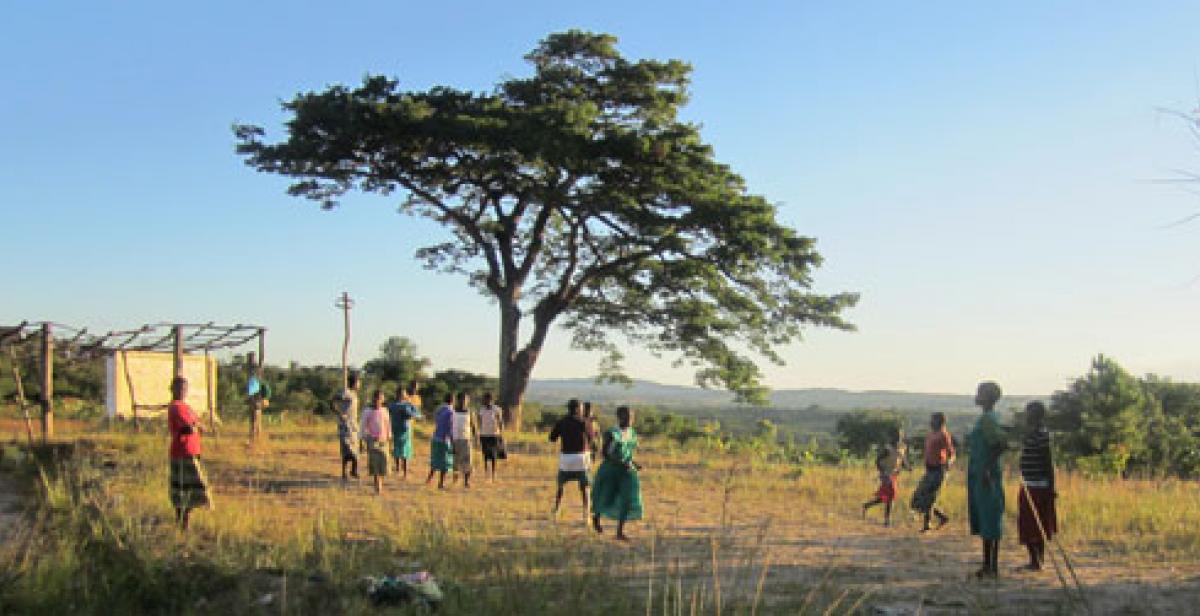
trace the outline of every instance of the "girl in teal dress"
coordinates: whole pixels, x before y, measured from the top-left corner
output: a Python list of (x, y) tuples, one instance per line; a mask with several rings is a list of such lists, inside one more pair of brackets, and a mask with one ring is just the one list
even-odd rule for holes
[(617, 520), (617, 540), (629, 540), (624, 531), (625, 522), (632, 520), (640, 520), (644, 512), (638, 471), (642, 468), (632, 459), (637, 446), (637, 438), (632, 426), (635, 413), (628, 407), (623, 406), (617, 409), (618, 426), (607, 430), (603, 435), (603, 461), (595, 475), (592, 499), (593, 525), (597, 533), (603, 533), (601, 517)]
[(413, 454), (411, 421), (420, 417), (420, 413), (410, 398), (412, 391), (407, 392), (401, 388), (398, 388), (396, 398), (388, 407), (390, 415), (393, 435), (393, 457), (396, 471), (402, 473), (402, 479), (406, 479), (408, 472), (408, 461), (412, 458)]
[(1001, 388), (995, 382), (984, 382), (979, 385), (975, 402), (984, 411), (969, 434), (967, 440), (970, 454), (967, 477), (969, 522), (971, 534), (982, 538), (983, 558), (982, 566), (976, 577), (996, 577), (998, 573), (998, 545), (1002, 536), (1003, 516), (1005, 505), (1000, 457), (1006, 448), (1006, 439), (995, 413), (994, 408), (1001, 396)]

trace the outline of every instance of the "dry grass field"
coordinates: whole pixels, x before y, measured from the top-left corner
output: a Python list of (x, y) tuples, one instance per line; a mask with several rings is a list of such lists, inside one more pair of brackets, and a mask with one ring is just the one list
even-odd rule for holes
[[(360, 587), (361, 576), (429, 570), (447, 590), (443, 613), (502, 614), (694, 614), (1189, 613), (1200, 601), (1200, 495), (1192, 482), (1098, 481), (1064, 474), (1059, 481), (1061, 541), (1075, 572), (1017, 573), (1025, 553), (1015, 540), (1015, 484), (1009, 484), (1009, 528), (1003, 543), (1000, 581), (974, 582), (978, 543), (967, 535), (962, 470), (952, 471), (941, 497), (952, 523), (938, 532), (922, 535), (902, 504), (890, 529), (860, 517), (860, 505), (874, 490), (874, 474), (864, 467), (774, 466), (737, 456), (682, 449), (667, 441), (644, 441), (640, 454), (647, 518), (629, 527), (634, 540), (626, 545), (588, 531), (573, 487), (569, 486), (560, 518), (551, 516), (555, 452), (540, 434), (516, 437), (498, 482), (439, 490), (425, 486), (427, 434), (419, 428), (413, 472), (406, 483), (391, 475), (382, 496), (373, 495), (368, 481), (341, 483), (333, 424), (313, 421), (272, 427), (266, 441), (250, 449), (240, 424), (205, 439), (205, 463), (215, 491), (216, 509), (196, 512), (190, 535), (176, 533), (166, 494), (165, 438), (159, 430), (140, 434), (64, 422), (63, 442), (81, 442), (38, 475), (25, 472), (24, 518), (7, 517), (0, 569), (0, 612), (111, 613), (172, 610), (185, 613), (381, 613), (366, 601)], [(5, 440), (22, 438), (17, 422), (0, 422)], [(906, 502), (918, 475), (901, 476), (901, 500)], [(9, 462), (8, 483), (18, 485), (23, 467)]]

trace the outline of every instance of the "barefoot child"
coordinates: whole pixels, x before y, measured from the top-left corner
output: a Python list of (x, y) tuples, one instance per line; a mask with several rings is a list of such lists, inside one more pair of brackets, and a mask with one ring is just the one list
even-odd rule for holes
[(1001, 456), (1007, 447), (1006, 439), (994, 409), (1002, 394), (999, 385), (993, 382), (983, 382), (978, 387), (975, 402), (983, 412), (966, 439), (969, 451), (968, 478), (968, 509), (971, 534), (981, 536), (983, 557), (981, 569), (975, 574), (977, 578), (998, 577), (998, 547), (1002, 532), (1005, 503), (1002, 476)]
[(926, 471), (912, 497), (911, 508), (923, 514), (922, 533), (930, 530), (931, 515), (938, 517), (937, 529), (942, 528), (948, 521), (948, 516), (934, 505), (948, 469), (953, 462), (956, 455), (952, 438), (946, 427), (945, 413), (937, 412), (931, 415), (931, 429), (925, 440), (923, 454)]
[(892, 441), (884, 446), (879, 452), (876, 458), (876, 466), (880, 482), (880, 486), (873, 499), (864, 503), (862, 508), (864, 518), (871, 507), (880, 504), (884, 504), (884, 526), (890, 526), (890, 518), (897, 491), (897, 477), (901, 469), (908, 469), (907, 456), (907, 447), (904, 442), (903, 431), (893, 428), (891, 436)]
[(596, 474), (593, 491), (593, 526), (597, 533), (603, 533), (600, 517), (605, 517), (617, 520), (617, 540), (629, 540), (624, 531), (626, 521), (642, 519), (643, 507), (639, 476), (640, 466), (633, 458), (637, 447), (637, 437), (633, 427), (634, 413), (629, 407), (623, 406), (617, 409), (618, 425), (606, 431), (603, 436), (604, 443), (602, 449), (603, 460)]
[(401, 479), (406, 480), (408, 472), (408, 461), (413, 456), (411, 421), (420, 417), (418, 407), (414, 405), (410, 396), (415, 395), (412, 384), (408, 392), (398, 388), (396, 400), (388, 406), (392, 430), (393, 452), (395, 470), (401, 474)]
[(385, 406), (385, 396), (381, 390), (375, 390), (372, 396), (372, 405), (362, 414), (361, 434), (367, 449), (368, 457), (368, 469), (373, 481), (376, 494), (382, 493), (383, 478), (387, 476), (389, 469), (389, 465), (387, 445), (392, 433), (389, 412)]
[(445, 395), (444, 403), (435, 414), (435, 428), (431, 439), (430, 460), (430, 470), (425, 485), (431, 484), (435, 473), (439, 474), (438, 488), (443, 490), (446, 473), (454, 469), (454, 463), (451, 439), (454, 412), (453, 407), (454, 395), (449, 393)]
[(482, 405), (479, 411), (479, 438), (484, 464), (484, 471), (490, 481), (495, 481), (497, 460), (506, 458), (502, 440), (503, 424), (502, 410), (493, 403), (494, 398), (491, 392), (483, 393)]
[(1051, 455), (1049, 434), (1045, 426), (1046, 408), (1041, 401), (1033, 401), (1026, 406), (1025, 413), (1029, 431), (1023, 442), (1020, 458), (1022, 485), (1018, 510), (1018, 525), (1020, 542), (1026, 546), (1031, 561), (1024, 568), (1030, 571), (1040, 571), (1044, 562), (1045, 543), (1057, 533), (1055, 478)]

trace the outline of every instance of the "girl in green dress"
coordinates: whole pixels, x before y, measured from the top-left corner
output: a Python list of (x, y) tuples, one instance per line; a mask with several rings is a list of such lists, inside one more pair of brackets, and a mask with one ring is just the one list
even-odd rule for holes
[(638, 472), (641, 467), (632, 459), (638, 443), (633, 427), (634, 413), (629, 407), (623, 406), (617, 409), (618, 426), (607, 430), (603, 435), (603, 461), (595, 475), (592, 499), (593, 525), (597, 533), (603, 533), (600, 517), (618, 520), (616, 539), (624, 541), (629, 539), (624, 532), (625, 522), (632, 520), (641, 520), (643, 513), (642, 497)]
[(1003, 516), (1005, 504), (1000, 458), (1007, 446), (1005, 436), (994, 411), (995, 406), (1001, 396), (1000, 386), (993, 382), (983, 382), (978, 387), (975, 402), (984, 412), (968, 435), (969, 459), (967, 478), (969, 523), (971, 534), (980, 536), (982, 540), (983, 556), (982, 566), (976, 575), (980, 578), (998, 576), (998, 545), (1002, 536)]

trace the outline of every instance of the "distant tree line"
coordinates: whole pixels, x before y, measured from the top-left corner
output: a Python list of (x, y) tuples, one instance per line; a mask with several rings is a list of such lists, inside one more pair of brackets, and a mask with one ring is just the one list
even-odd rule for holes
[[(424, 411), (434, 411), (446, 394), (463, 390), (476, 398), (486, 391), (495, 391), (498, 382), (494, 377), (455, 369), (432, 371), (430, 359), (419, 355), (416, 345), (407, 338), (393, 335), (380, 345), (379, 354), (364, 364), (361, 371), (360, 397), (364, 399), (375, 389), (383, 390), (390, 398), (401, 387), (414, 380), (418, 382)], [(330, 411), (330, 403), (342, 387), (340, 366), (303, 366), (293, 361), (288, 367), (264, 366), (264, 380), (273, 391), (269, 411), (308, 412), (322, 414)], [(246, 411), (245, 392), (247, 369), (244, 356), (235, 356), (231, 361), (221, 363), (218, 381), (219, 407), (225, 415), (236, 415)]]
[[(1052, 432), (1057, 464), (1095, 475), (1200, 477), (1200, 383), (1179, 382), (1152, 374), (1138, 379), (1106, 355), (1094, 358), (1089, 371), (1050, 397), (1048, 424)], [(836, 425), (837, 442), (809, 440), (798, 446), (796, 433), (783, 430), (766, 418), (742, 430), (728, 430), (715, 420), (705, 421), (652, 408), (639, 408), (638, 431), (646, 437), (665, 437), (679, 444), (700, 444), (720, 450), (750, 450), (769, 457), (797, 460), (841, 461), (868, 458), (871, 451), (889, 440), (895, 429), (909, 429), (908, 442), (914, 454), (921, 450), (926, 425), (907, 425), (904, 415), (892, 410), (861, 410), (841, 416)], [(435, 410), (447, 393), (464, 391), (476, 397), (499, 386), (495, 377), (454, 369), (431, 371), (431, 364), (406, 337), (394, 336), (381, 343), (378, 355), (363, 365), (362, 397), (379, 387), (391, 396), (401, 385), (417, 379), (426, 413)], [(333, 396), (342, 388), (339, 366), (303, 366), (293, 362), (286, 366), (265, 366), (264, 379), (273, 391), (269, 412), (328, 413)], [(58, 362), (55, 368), (55, 397), (73, 401), (72, 409), (84, 415), (99, 415), (103, 408), (105, 368), (101, 357)], [(245, 356), (236, 356), (219, 364), (218, 409), (229, 418), (247, 413), (245, 390), (248, 371)], [(35, 354), (18, 352), (17, 363), (29, 403), (38, 401), (38, 368)], [(14, 403), (17, 397), (10, 356), (0, 354), (0, 403)], [(563, 414), (560, 407), (541, 408), (531, 404), (531, 424), (545, 430)], [(1018, 412), (1010, 435), (1015, 449), (1023, 433), (1023, 420)], [(601, 421), (610, 421), (612, 409), (605, 409)], [(965, 426), (954, 429), (960, 440)]]

